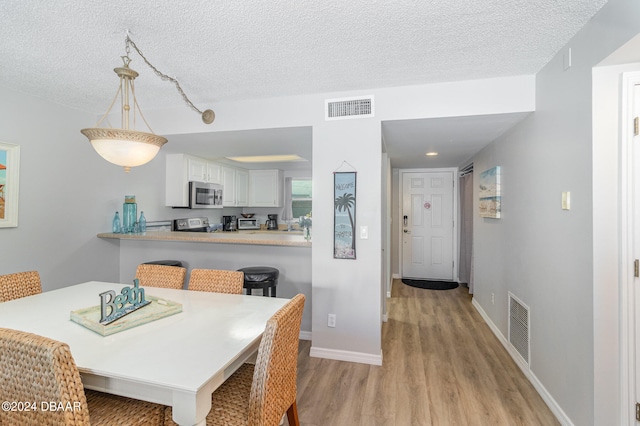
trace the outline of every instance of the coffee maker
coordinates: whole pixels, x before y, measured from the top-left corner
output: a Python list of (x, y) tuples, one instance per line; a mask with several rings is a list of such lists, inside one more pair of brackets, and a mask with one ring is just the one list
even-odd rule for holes
[(223, 231), (236, 231), (237, 227), (236, 216), (232, 215), (234, 216), (222, 216), (222, 222), (223, 228), (222, 226)]
[(277, 214), (268, 214), (268, 219), (266, 222), (266, 226), (268, 230), (277, 230), (278, 228), (277, 218)]

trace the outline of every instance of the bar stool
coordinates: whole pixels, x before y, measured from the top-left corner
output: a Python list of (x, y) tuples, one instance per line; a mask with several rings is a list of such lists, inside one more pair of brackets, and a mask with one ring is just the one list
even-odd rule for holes
[(244, 267), (237, 270), (244, 273), (244, 283), (243, 287), (247, 290), (247, 295), (251, 295), (252, 289), (257, 289), (261, 288), (263, 291), (263, 296), (268, 297), (266, 296), (276, 297), (276, 287), (278, 282), (279, 270), (273, 267), (261, 266), (257, 266), (253, 267)]

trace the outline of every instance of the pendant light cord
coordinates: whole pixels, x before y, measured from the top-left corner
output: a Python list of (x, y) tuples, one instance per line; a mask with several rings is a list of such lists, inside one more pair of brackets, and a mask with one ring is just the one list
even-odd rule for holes
[(155, 66), (151, 64), (127, 33), (126, 40), (127, 55), (129, 52), (129, 46), (132, 46), (144, 61), (153, 71), (156, 75), (164, 81), (169, 81), (173, 83), (186, 104), (193, 110), (202, 115), (202, 119), (207, 125), (214, 121), (215, 116), (214, 112), (210, 109), (202, 111), (195, 106), (189, 99), (176, 79), (165, 74), (159, 71)]

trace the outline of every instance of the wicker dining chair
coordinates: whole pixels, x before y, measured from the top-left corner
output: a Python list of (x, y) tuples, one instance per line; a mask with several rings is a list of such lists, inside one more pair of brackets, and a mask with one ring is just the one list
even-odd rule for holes
[[(298, 294), (279, 310), (268, 321), (258, 351), (256, 364), (244, 364), (212, 394), (212, 408), (206, 417), (206, 426), (229, 426), (237, 425), (256, 426), (277, 426), (286, 412), (289, 426), (299, 426), (296, 398), (296, 389), (298, 345), (301, 321), (305, 299), (304, 295)], [(165, 425), (174, 425), (171, 408), (167, 407), (165, 414)]]
[[(123, 397), (88, 390), (85, 392), (77, 367), (67, 344), (45, 337), (21, 331), (0, 328), (0, 373), (0, 400), (17, 403), (14, 411), (10, 404), (5, 411), (5, 403), (0, 413), (0, 425), (10, 425), (77, 426), (86, 425), (163, 425), (165, 406)], [(26, 402), (34, 404), (27, 407)]]
[(40, 277), (38, 271), (28, 271), (26, 272), (22, 272), (3, 275), (0, 276), (0, 302), (3, 302), (42, 293)]
[(137, 268), (135, 278), (139, 278), (139, 286), (168, 288), (179, 289), (183, 289), (186, 275), (186, 268), (175, 266), (152, 264), (140, 264)]
[(228, 270), (204, 269), (192, 269), (188, 285), (189, 290), (214, 292), (218, 293), (243, 294), (244, 272)]

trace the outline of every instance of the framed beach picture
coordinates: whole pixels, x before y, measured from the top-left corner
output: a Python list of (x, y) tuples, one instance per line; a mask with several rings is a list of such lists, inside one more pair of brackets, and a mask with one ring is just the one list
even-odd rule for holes
[(497, 166), (480, 173), (479, 194), (479, 212), (481, 217), (492, 218), (500, 218), (501, 214), (501, 191), (500, 166)]
[(18, 194), (19, 186), (18, 182), (19, 178), (19, 146), (17, 145), (0, 142), (0, 228), (5, 227), (17, 227), (18, 221)]
[(339, 259), (356, 259), (355, 229), (356, 209), (356, 172), (334, 172), (334, 258)]

